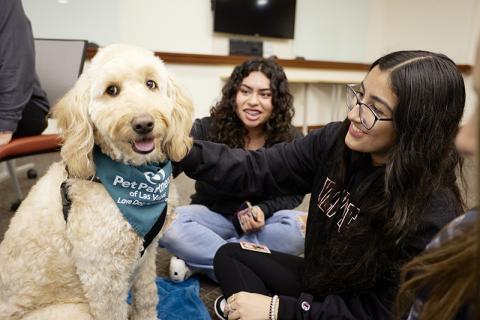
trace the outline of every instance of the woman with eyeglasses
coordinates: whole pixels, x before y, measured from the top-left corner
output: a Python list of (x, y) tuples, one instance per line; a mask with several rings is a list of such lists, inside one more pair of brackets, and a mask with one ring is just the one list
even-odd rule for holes
[[(455, 174), (462, 164), (453, 144), (464, 109), (465, 91), (462, 76), (454, 63), (444, 55), (423, 51), (401, 51), (389, 54), (375, 61), (361, 84), (347, 87), (348, 118), (341, 122), (332, 123), (297, 140), (252, 152), (203, 141), (195, 141), (193, 148), (180, 164), (188, 176), (220, 186), (226, 191), (246, 197), (256, 194), (279, 195), (311, 193), (304, 258), (275, 252), (267, 253), (243, 249), (240, 244), (225, 244), (215, 255), (214, 271), (226, 300), (222, 315), (231, 319), (390, 319), (392, 304), (398, 284), (399, 270), (404, 263), (422, 251), (439, 230), (463, 211), (462, 201)], [(220, 316), (222, 303), (218, 307)]]

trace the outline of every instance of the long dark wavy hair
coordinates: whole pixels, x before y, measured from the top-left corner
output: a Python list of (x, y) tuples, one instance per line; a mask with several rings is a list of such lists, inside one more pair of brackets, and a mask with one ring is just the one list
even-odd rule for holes
[(294, 137), (291, 121), (294, 115), (293, 102), (293, 97), (289, 90), (287, 78), (282, 67), (272, 58), (252, 58), (235, 67), (231, 75), (222, 89), (222, 98), (215, 106), (211, 108), (210, 113), (212, 120), (212, 129), (209, 137), (212, 141), (225, 144), (231, 147), (244, 148), (247, 131), (242, 122), (238, 117), (236, 113), (236, 95), (244, 78), (254, 71), (258, 71), (264, 74), (270, 81), (270, 89), (272, 93), (272, 102), (273, 108), (271, 116), (265, 124), (264, 128), (266, 139), (266, 146), (270, 146), (276, 143), (286, 141), (291, 141)]
[[(396, 135), (394, 144), (389, 152), (389, 159), (384, 167), (377, 168), (363, 181), (350, 200), (361, 209), (361, 215), (356, 222), (346, 227), (345, 232), (332, 235), (333, 239), (327, 245), (315, 242), (311, 252), (321, 252), (318, 261), (323, 266), (321, 271), (306, 268), (306, 285), (314, 294), (343, 293), (372, 287), (380, 274), (393, 282), (398, 283), (399, 270), (405, 259), (412, 256), (406, 247), (427, 202), (439, 191), (445, 192), (451, 203), (463, 203), (456, 178), (456, 170), (461, 169), (462, 161), (453, 144), (463, 112), (465, 101), (465, 90), (462, 76), (454, 62), (444, 55), (423, 51), (399, 51), (384, 56), (373, 63), (370, 70), (376, 67), (390, 72), (390, 87), (398, 99), (398, 104), (393, 113), (393, 125)], [(333, 168), (329, 175), (338, 183), (340, 191), (348, 187), (352, 173), (371, 162), (370, 156), (349, 149), (344, 141), (350, 122), (346, 118), (338, 136), (339, 154), (332, 158)], [(458, 214), (463, 210), (459, 205)]]

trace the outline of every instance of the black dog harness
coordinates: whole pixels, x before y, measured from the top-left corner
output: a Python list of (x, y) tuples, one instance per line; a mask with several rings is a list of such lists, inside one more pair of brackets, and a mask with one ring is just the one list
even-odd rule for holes
[[(161, 214), (158, 218), (153, 226), (145, 236), (144, 239), (144, 245), (142, 250), (140, 254), (143, 256), (144, 252), (148, 246), (152, 243), (153, 239), (157, 236), (161, 229), (165, 221), (167, 210), (167, 206), (165, 206)], [(66, 180), (62, 182), (60, 187), (60, 191), (62, 202), (62, 209), (64, 218), (67, 223), (69, 212), (71, 208), (72, 202), (68, 194), (68, 185)], [(97, 177), (93, 177), (90, 181), (101, 183), (100, 179)]]

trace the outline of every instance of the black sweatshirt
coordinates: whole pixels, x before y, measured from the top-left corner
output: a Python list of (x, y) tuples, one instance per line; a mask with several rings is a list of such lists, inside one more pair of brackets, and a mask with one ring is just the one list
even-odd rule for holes
[[(314, 271), (322, 272), (332, 259), (338, 261), (338, 254), (323, 250), (324, 243), (338, 239), (347, 225), (360, 222), (362, 211), (349, 199), (355, 199), (355, 190), (364, 179), (380, 169), (370, 166), (361, 166), (353, 170), (348, 189), (339, 193), (333, 192), (336, 182), (331, 179), (332, 156), (338, 146), (340, 123), (332, 123), (290, 143), (281, 143), (267, 149), (251, 152), (240, 149), (230, 149), (222, 145), (203, 141), (196, 141), (191, 151), (180, 163), (186, 174), (192, 178), (208, 182), (247, 198), (253, 195), (262, 194), (269, 196), (311, 192), (305, 244), (305, 265), (310, 277)], [(438, 231), (463, 210), (451, 191), (443, 190), (433, 194), (417, 219), (417, 226), (403, 242), (394, 247), (393, 261), (380, 261), (380, 266), (399, 264), (392, 279), (392, 270), (387, 267), (381, 268), (379, 274), (375, 274), (375, 281), (366, 283), (359, 287), (357, 282), (347, 283), (331, 283), (323, 288), (323, 294), (319, 295), (308, 289), (298, 297), (280, 296), (279, 319), (390, 319), (392, 301), (398, 285), (398, 269), (401, 263), (420, 253)], [(308, 286), (309, 278), (304, 274), (304, 288)], [(373, 237), (378, 236), (378, 229), (368, 233)], [(331, 210), (334, 206), (340, 202), (340, 210)], [(344, 256), (345, 260), (351, 260), (350, 256)], [(359, 244), (351, 244), (355, 247)]]
[[(195, 181), (195, 192), (191, 197), (191, 203), (204, 205), (213, 211), (221, 214), (227, 217), (231, 217), (245, 200), (251, 201), (252, 205), (256, 205), (260, 207), (264, 213), (266, 219), (272, 216), (276, 212), (280, 210), (296, 208), (303, 200), (305, 194), (298, 194), (286, 196), (272, 196), (266, 197), (262, 195), (256, 194), (246, 197), (225, 192), (222, 187), (216, 188), (207, 182), (199, 181)], [(203, 117), (205, 118), (195, 120), (191, 132), (191, 136), (196, 140), (208, 140), (211, 129), (212, 120), (211, 117)], [(297, 132), (295, 138), (303, 136)]]

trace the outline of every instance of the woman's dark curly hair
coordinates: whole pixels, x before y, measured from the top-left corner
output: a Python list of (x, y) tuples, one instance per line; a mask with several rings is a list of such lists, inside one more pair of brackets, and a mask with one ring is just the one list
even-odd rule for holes
[(291, 121), (294, 115), (293, 102), (293, 97), (289, 90), (287, 79), (282, 67), (272, 58), (252, 58), (235, 67), (231, 75), (222, 89), (222, 98), (215, 106), (211, 108), (210, 113), (212, 120), (212, 130), (209, 138), (213, 141), (226, 144), (230, 147), (239, 148), (244, 148), (245, 144), (244, 138), (247, 134), (247, 130), (244, 125), (235, 112), (236, 108), (236, 96), (239, 89), (244, 78), (254, 71), (262, 72), (270, 81), (270, 88), (272, 95), (272, 100), (273, 110), (270, 118), (265, 124), (266, 146), (270, 146), (278, 142), (289, 141), (293, 140), (294, 136)]

